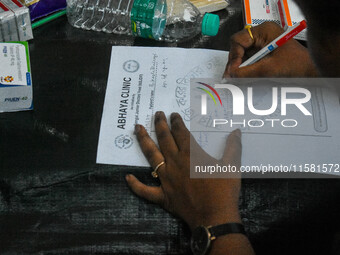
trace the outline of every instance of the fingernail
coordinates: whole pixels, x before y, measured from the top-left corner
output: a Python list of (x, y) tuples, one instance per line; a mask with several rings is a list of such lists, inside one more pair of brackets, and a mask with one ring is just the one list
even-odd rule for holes
[(129, 180), (131, 176), (132, 175), (128, 174), (125, 176), (126, 181), (130, 181)]
[(242, 138), (242, 134), (240, 129), (236, 129), (234, 132), (235, 135), (241, 139)]
[(172, 114), (171, 112), (170, 119), (172, 122), (178, 115), (178, 113), (173, 112)]
[(161, 112), (159, 111), (158, 111), (155, 113), (155, 117), (154, 121), (157, 122), (160, 120), (160, 116)]
[(135, 127), (134, 134), (137, 134), (140, 130), (141, 128), (139, 124), (136, 124)]

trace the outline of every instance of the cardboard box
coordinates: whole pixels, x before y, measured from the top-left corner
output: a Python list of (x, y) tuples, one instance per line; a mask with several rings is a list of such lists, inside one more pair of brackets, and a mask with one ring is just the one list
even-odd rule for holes
[[(287, 9), (288, 11), (281, 12), (282, 17), (288, 17), (285, 15), (290, 15), (290, 19), (293, 25), (300, 22), (305, 19), (298, 6), (291, 0), (262, 0), (264, 1), (256, 0), (243, 0), (244, 21), (246, 25), (250, 25), (254, 26), (259, 25), (265, 22), (272, 21), (280, 25), (282, 23), (280, 15), (279, 4), (283, 3), (287, 8), (283, 7), (283, 9)], [(295, 39), (306, 40), (306, 32), (304, 29), (298, 36), (294, 37)], [(287, 27), (282, 26), (286, 29)]]
[(201, 13), (212, 12), (213, 12), (224, 9), (230, 4), (225, 0), (189, 0), (190, 2), (198, 8)]
[(0, 2), (0, 42), (5, 41), (18, 41), (19, 39), (17, 28), (16, 18), (13, 12), (6, 6)]
[(29, 110), (33, 109), (33, 97), (31, 73), (28, 44), (27, 42), (7, 42), (3, 43), (0, 43), (0, 112), (5, 112)]
[[(286, 30), (289, 27), (293, 26), (297, 23), (301, 22), (301, 21), (305, 19), (301, 11), (295, 2), (291, 1), (283, 0), (278, 0), (278, 8), (281, 26)], [(293, 38), (300, 40), (307, 40), (307, 29), (305, 29), (296, 36)]]
[(250, 25), (254, 26), (264, 23), (262, 22), (272, 21), (280, 25), (280, 22), (277, 11), (277, 0), (262, 0), (264, 1), (256, 0), (243, 0), (243, 5), (244, 21), (246, 25)]
[(20, 41), (26, 41), (32, 39), (33, 39), (33, 34), (31, 24), (30, 13), (28, 8), (20, 3), (18, 0), (0, 0), (1, 3), (10, 10), (14, 13), (16, 20), (17, 27), (17, 31), (19, 38)]

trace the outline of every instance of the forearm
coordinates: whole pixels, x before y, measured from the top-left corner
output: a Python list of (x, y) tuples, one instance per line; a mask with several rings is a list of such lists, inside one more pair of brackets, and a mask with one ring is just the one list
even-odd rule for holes
[[(232, 255), (251, 255), (255, 254), (252, 247), (250, 242), (247, 236), (242, 234), (230, 234), (221, 236), (212, 241), (212, 245), (211, 250), (209, 254), (212, 255), (227, 255), (225, 254)], [(219, 224), (230, 223), (242, 223), (240, 215), (237, 209), (229, 211), (228, 215), (223, 222), (220, 219)]]
[[(240, 234), (229, 234), (220, 236), (215, 239), (211, 241), (211, 247), (209, 255), (253, 255), (255, 254), (252, 247), (250, 242), (246, 235)], [(206, 215), (206, 217), (201, 217), (199, 221), (194, 226), (192, 225), (190, 226), (192, 230), (199, 225), (208, 227), (220, 225), (228, 223), (242, 223), (237, 204), (229, 203), (229, 209), (223, 213), (219, 214), (216, 212), (213, 214)]]
[(255, 254), (253, 249), (248, 239), (245, 235), (239, 234), (229, 234), (231, 235), (227, 235), (219, 237), (215, 240), (213, 241), (210, 253), (208, 254), (213, 255), (227, 255), (225, 254), (232, 255), (253, 255)]

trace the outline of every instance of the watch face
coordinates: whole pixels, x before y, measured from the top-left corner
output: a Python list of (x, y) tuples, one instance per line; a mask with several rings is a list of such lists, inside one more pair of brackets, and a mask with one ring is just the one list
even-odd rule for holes
[(208, 251), (210, 244), (210, 234), (207, 228), (200, 226), (193, 231), (191, 241), (191, 249), (194, 255), (204, 255)]

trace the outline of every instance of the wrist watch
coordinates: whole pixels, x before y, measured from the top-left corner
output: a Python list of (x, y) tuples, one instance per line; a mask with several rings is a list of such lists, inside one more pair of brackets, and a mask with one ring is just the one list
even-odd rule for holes
[(224, 224), (215, 226), (203, 227), (205, 226), (200, 226), (195, 229), (192, 234), (191, 241), (191, 249), (194, 255), (207, 255), (211, 245), (211, 241), (215, 240), (218, 237), (223, 235), (232, 234), (242, 234), (246, 235), (243, 225), (239, 223), (226, 223), (228, 224)]

